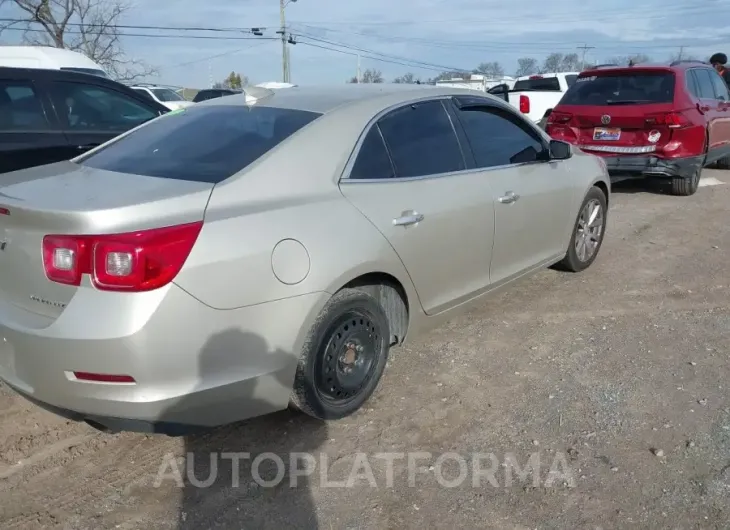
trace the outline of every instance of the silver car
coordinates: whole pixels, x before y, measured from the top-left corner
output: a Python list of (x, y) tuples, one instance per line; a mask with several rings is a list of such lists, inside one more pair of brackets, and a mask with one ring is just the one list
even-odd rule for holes
[(193, 428), (221, 425), (293, 406), (324, 420), (343, 418), (357, 410), (373, 393), (383, 373), (390, 348), (453, 315), (459, 308), (546, 266), (581, 272), (597, 258), (605, 230), (611, 186), (602, 160), (552, 140), (501, 100), (472, 91), (416, 85), (381, 85), (316, 88), (295, 87), (256, 98), (243, 94), (215, 99), (159, 117), (71, 161), (5, 174), (0, 193), (0, 378), (20, 394), (44, 408), (102, 429), (182, 434)]

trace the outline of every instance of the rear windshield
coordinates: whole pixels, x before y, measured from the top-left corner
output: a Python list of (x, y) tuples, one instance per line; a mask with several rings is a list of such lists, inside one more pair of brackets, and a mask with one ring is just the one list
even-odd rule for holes
[(97, 69), (84, 68), (74, 67), (61, 67), (60, 70), (65, 71), (69, 71), (89, 74), (94, 75), (105, 78), (110, 78), (103, 70)]
[(183, 180), (217, 183), (222, 181), (246, 167), (300, 129), (321, 115), (313, 112), (268, 107), (242, 106), (195, 106), (168, 113), (162, 116), (79, 161), (81, 165), (109, 171)]
[(560, 91), (560, 85), (557, 77), (546, 77), (546, 78), (524, 79), (516, 82), (513, 89), (515, 91)]
[(621, 105), (667, 103), (673, 102), (674, 94), (675, 77), (673, 73), (666, 72), (642, 73), (608, 74), (604, 75), (579, 77), (576, 82), (566, 93), (559, 104), (565, 105)]

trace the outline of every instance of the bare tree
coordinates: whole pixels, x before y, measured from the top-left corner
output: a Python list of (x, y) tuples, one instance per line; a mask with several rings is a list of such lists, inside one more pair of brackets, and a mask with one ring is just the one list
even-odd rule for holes
[(394, 79), (393, 82), (397, 84), (413, 84), (420, 80), (416, 79), (413, 73), (409, 72), (405, 74)]
[(0, 0), (0, 7), (6, 4), (15, 6), (22, 14), (17, 21), (6, 24), (4, 29), (12, 27), (24, 30), (23, 41), (27, 44), (58, 47), (80, 52), (104, 67), (111, 77), (121, 81), (131, 81), (156, 73), (155, 69), (140, 60), (130, 58), (124, 54), (121, 39), (123, 35), (119, 28), (121, 18), (132, 7), (126, 0)]
[(473, 74), (481, 74), (493, 78), (500, 78), (504, 76), (504, 70), (499, 62), (487, 62), (485, 63), (480, 63), (477, 68), (473, 70)]
[[(374, 69), (368, 69), (363, 72), (359, 83), (383, 83), (383, 77), (381, 71)], [(353, 77), (347, 82), (352, 83), (358, 83), (358, 79), (355, 77)]]
[(623, 56), (617, 56), (610, 58), (607, 62), (611, 64), (615, 64), (619, 65), (624, 66), (631, 64), (637, 64), (648, 63), (652, 61), (652, 60), (648, 55), (639, 53), (631, 55)]
[(534, 74), (538, 73), (539, 69), (538, 61), (534, 58), (530, 57), (525, 57), (518, 59), (518, 68), (515, 74), (516, 77), (520, 77)]

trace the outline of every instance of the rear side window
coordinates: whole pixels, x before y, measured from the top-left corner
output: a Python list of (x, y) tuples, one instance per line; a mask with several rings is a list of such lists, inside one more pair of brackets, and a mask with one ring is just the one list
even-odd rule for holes
[(81, 165), (111, 171), (155, 177), (214, 183), (221, 182), (249, 165), (297, 131), (321, 115), (305, 111), (266, 107), (222, 106), (195, 106), (166, 114), (127, 135), (112, 142), (102, 149), (80, 160)]
[(716, 97), (715, 88), (713, 84), (713, 77), (719, 77), (712, 71), (708, 69), (694, 69), (689, 72), (694, 76), (696, 87), (696, 92), (693, 94), (702, 99), (717, 99)]
[(711, 72), (711, 77), (716, 99), (726, 102), (730, 100), (730, 96), (728, 88), (723, 79), (720, 75), (716, 75), (715, 72)]
[(406, 178), (446, 173), (465, 169), (465, 164), (459, 143), (448, 114), (441, 101), (430, 101), (406, 106), (389, 114), (379, 121), (380, 130), (391, 154), (397, 177)]
[(50, 129), (41, 101), (30, 83), (19, 81), (0, 81), (0, 132), (33, 131)]
[(513, 91), (560, 91), (560, 85), (557, 77), (542, 77), (536, 76), (536, 77), (524, 80), (517, 81), (514, 86)]
[(570, 75), (566, 75), (565, 77), (567, 86), (572, 87), (575, 83), (578, 77), (578, 75), (574, 74)]
[(394, 177), (394, 172), (390, 157), (377, 124), (372, 127), (363, 141), (350, 175), (350, 179), (381, 179)]
[(673, 73), (667, 72), (657, 72), (635, 73), (608, 73), (604, 75), (579, 77), (576, 82), (564, 95), (560, 104), (565, 105), (580, 105), (593, 106), (643, 104), (670, 103), (674, 101), (674, 93), (675, 77)]

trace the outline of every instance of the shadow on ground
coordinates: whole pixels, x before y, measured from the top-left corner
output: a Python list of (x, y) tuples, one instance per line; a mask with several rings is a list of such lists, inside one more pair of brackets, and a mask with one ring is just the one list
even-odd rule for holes
[[(326, 424), (299, 413), (287, 410), (185, 437), (185, 467), (180, 467), (183, 483), (178, 522), (178, 530), (196, 530), (205, 528), (306, 529), (320, 529), (310, 486), (311, 477), (306, 476), (307, 465), (318, 464), (318, 450), (327, 439)], [(293, 360), (291, 354), (281, 351), (270, 351), (265, 341), (257, 335), (229, 329), (213, 337), (204, 348), (199, 361), (200, 381), (222, 381), (226, 375), (226, 366), (230, 366), (231, 352), (239, 348), (241, 357), (260, 358), (256, 353), (268, 352), (265, 362), (267, 367), (280, 368)], [(237, 395), (229, 407), (239, 407), (242, 418), (251, 410), (266, 410), (273, 406), (252, 395), (259, 394), (254, 387), (247, 395)], [(180, 410), (201, 407), (201, 400), (206, 401), (205, 392), (200, 392), (175, 408)], [(291, 381), (279, 380), (280, 385), (291, 386)], [(231, 413), (230, 409), (220, 415), (225, 416)], [(210, 413), (219, 416), (217, 410)]]

